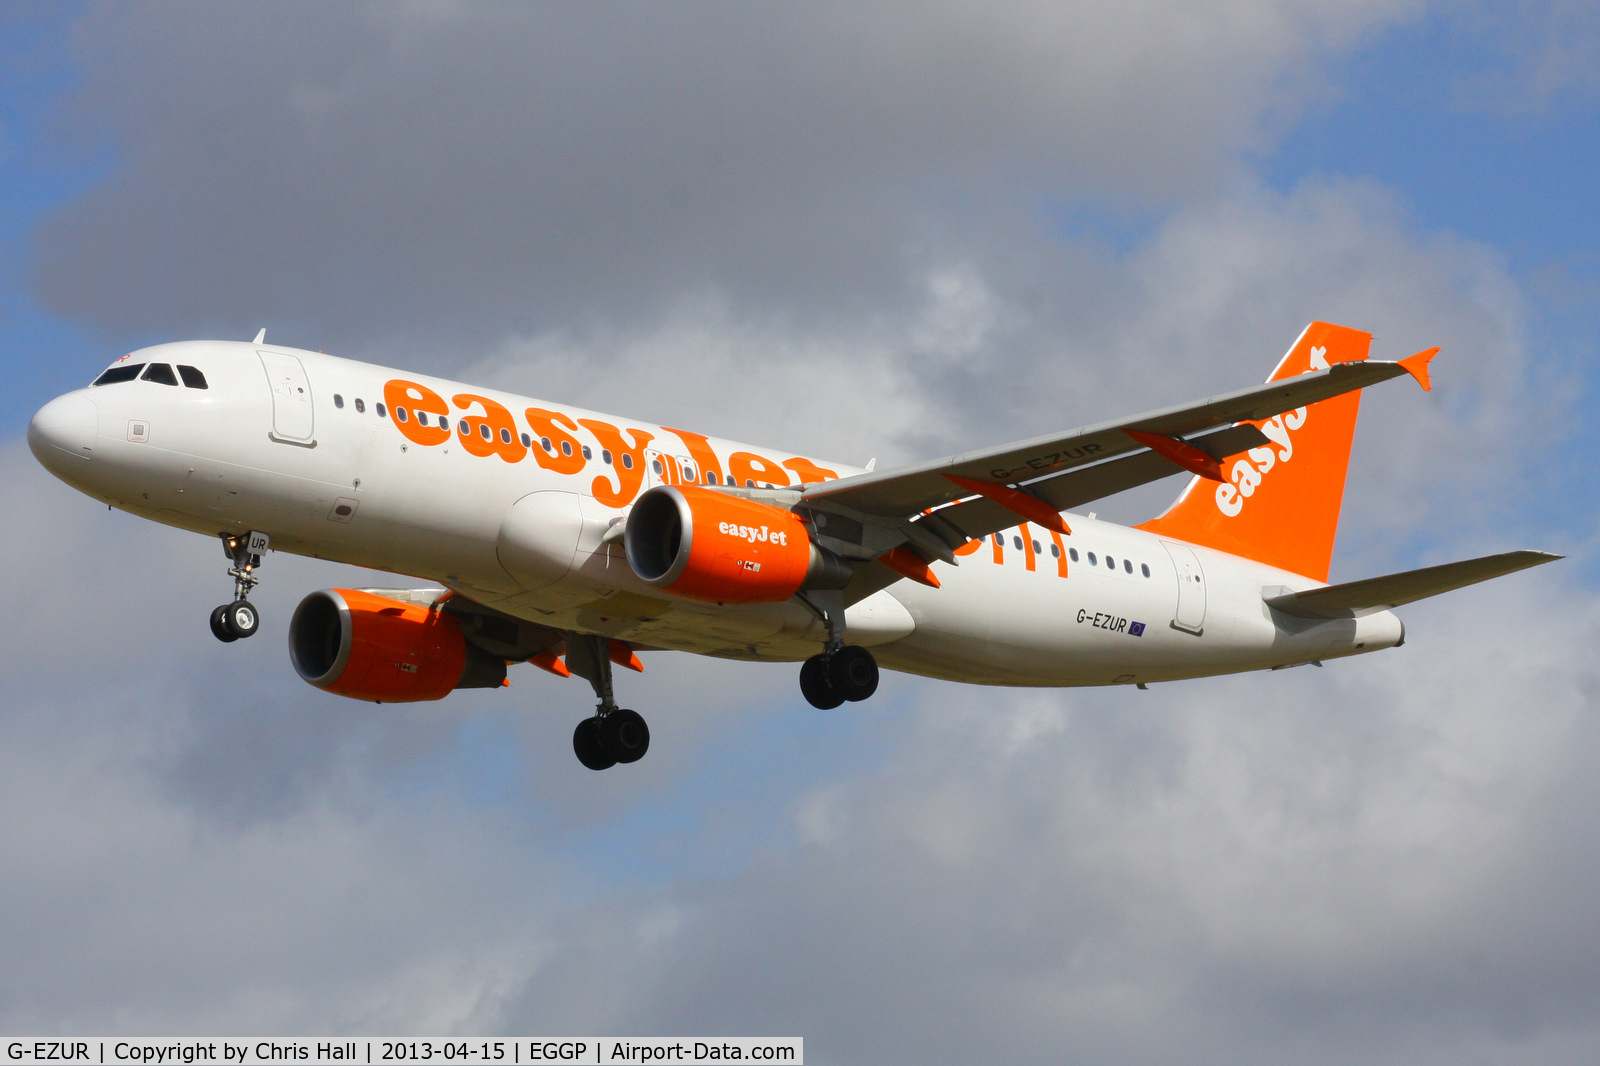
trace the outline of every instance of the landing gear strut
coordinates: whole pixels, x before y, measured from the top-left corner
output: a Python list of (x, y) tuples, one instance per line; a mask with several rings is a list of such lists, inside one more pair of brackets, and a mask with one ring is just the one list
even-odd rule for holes
[(874, 694), (879, 683), (879, 669), (872, 654), (865, 647), (843, 644), (843, 600), (840, 592), (815, 591), (801, 594), (801, 598), (822, 620), (828, 632), (824, 651), (805, 661), (800, 672), (800, 686), (803, 695), (812, 706), (825, 710), (835, 708), (847, 701), (863, 701)]
[(647, 753), (650, 740), (649, 728), (643, 716), (632, 710), (618, 707), (614, 701), (609, 641), (604, 637), (569, 632), (567, 662), (570, 671), (589, 680), (599, 701), (595, 715), (578, 723), (573, 735), (574, 751), (581, 764), (592, 770), (600, 771), (619, 763), (635, 763)]
[(249, 591), (260, 581), (253, 572), (261, 566), (261, 555), (267, 551), (269, 544), (268, 534), (252, 531), (242, 535), (222, 534), (221, 538), (225, 553), (233, 563), (227, 573), (235, 580), (235, 601), (215, 608), (210, 614), (210, 628), (215, 637), (225, 643), (253, 635), (259, 629), (259, 613), (248, 600)]

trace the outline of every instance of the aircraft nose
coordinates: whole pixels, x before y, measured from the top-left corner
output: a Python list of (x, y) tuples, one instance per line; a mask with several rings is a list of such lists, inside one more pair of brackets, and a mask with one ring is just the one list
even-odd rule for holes
[(30, 448), (41, 463), (52, 469), (60, 463), (62, 455), (85, 460), (92, 457), (97, 428), (98, 412), (95, 403), (80, 390), (60, 396), (46, 404), (36, 412), (29, 425), (27, 436)]

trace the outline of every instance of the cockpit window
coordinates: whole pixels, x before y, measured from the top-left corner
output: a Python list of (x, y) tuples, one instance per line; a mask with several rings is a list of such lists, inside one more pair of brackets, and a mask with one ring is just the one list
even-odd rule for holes
[(175, 387), (179, 384), (170, 364), (158, 363), (148, 364), (147, 368), (140, 380), (153, 382)]
[(203, 373), (196, 367), (181, 364), (176, 367), (184, 385), (189, 388), (203, 390), (208, 388), (208, 383)]
[(136, 364), (113, 366), (102, 373), (91, 385), (100, 386), (129, 381), (135, 379), (146, 364)]

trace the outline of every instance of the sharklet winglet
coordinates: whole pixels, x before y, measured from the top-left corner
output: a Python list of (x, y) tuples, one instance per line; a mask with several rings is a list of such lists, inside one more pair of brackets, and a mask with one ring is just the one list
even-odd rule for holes
[(1405, 369), (1419, 384), (1426, 391), (1431, 391), (1431, 384), (1428, 365), (1441, 349), (1436, 346), (1398, 361), (1398, 365)]

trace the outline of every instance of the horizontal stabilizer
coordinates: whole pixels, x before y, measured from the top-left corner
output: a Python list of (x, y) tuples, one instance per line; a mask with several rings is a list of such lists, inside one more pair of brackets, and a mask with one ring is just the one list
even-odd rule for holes
[(1298, 593), (1274, 586), (1264, 591), (1264, 601), (1274, 609), (1292, 615), (1311, 618), (1348, 618), (1388, 609), (1562, 558), (1558, 555), (1538, 551), (1522, 550), (1319, 588)]

